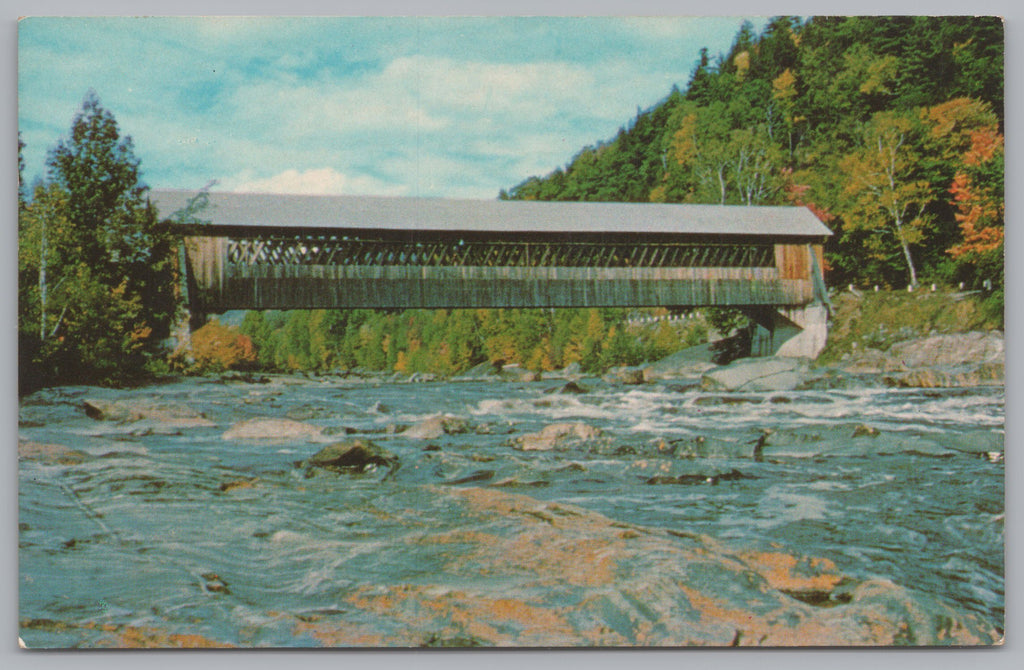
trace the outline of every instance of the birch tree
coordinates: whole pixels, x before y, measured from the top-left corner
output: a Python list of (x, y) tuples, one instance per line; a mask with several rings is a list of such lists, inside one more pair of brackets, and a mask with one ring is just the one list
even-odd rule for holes
[(919, 176), (922, 155), (920, 147), (921, 127), (915, 115), (892, 112), (882, 112), (874, 115), (863, 127), (858, 148), (839, 162), (839, 176), (846, 180), (843, 195), (842, 212), (847, 230), (866, 232), (866, 251), (877, 258), (885, 258), (894, 247), (901, 253), (911, 285), (916, 286), (919, 281), (911, 247), (925, 241), (931, 222), (926, 210), (935, 197), (931, 183)]

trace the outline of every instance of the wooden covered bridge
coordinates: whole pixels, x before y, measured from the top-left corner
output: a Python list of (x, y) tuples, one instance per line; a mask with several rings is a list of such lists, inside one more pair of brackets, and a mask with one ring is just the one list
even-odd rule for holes
[[(208, 206), (194, 220), (176, 223), (184, 240), (190, 304), (194, 313), (217, 313), (233, 309), (633, 307), (652, 306), (672, 307), (731, 306), (746, 310), (772, 334), (780, 323), (813, 330), (812, 342), (790, 347), (800, 355), (815, 355), (824, 344), (824, 318), (815, 312), (824, 298), (822, 245), (831, 233), (807, 208), (607, 203), (454, 200), (417, 198), (210, 193)], [(188, 204), (195, 192), (156, 190), (150, 196), (162, 217), (169, 219)]]

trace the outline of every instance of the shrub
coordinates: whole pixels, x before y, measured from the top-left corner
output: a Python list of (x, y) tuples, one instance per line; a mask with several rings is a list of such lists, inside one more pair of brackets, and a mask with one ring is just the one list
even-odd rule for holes
[(193, 333), (191, 338), (193, 363), (189, 371), (194, 373), (217, 372), (252, 368), (257, 362), (257, 354), (251, 339), (233, 328), (226, 326), (216, 320), (212, 320)]

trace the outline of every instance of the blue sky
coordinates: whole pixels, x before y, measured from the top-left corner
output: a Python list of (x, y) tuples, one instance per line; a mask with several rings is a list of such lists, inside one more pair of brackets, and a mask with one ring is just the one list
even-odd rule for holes
[[(580, 148), (611, 137), (638, 112), (664, 98), (674, 84), (684, 88), (703, 45), (714, 55), (727, 50), (744, 18), (388, 17), (370, 18), (34, 18), (19, 22), (18, 122), (25, 149), (27, 181), (44, 174), (46, 153), (67, 132), (87, 90), (92, 87), (134, 144), (150, 187), (197, 189), (216, 178), (219, 190), (489, 198), (533, 175), (541, 175), (567, 163)], [(759, 31), (766, 19), (754, 17), (750, 20)]]

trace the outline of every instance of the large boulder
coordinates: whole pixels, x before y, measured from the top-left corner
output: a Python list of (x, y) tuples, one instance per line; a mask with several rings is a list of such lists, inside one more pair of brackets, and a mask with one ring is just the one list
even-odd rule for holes
[[(321, 617), (303, 624), (303, 632), (324, 645), (541, 647), (712, 646), (789, 647), (793, 646), (988, 645), (1000, 643), (1003, 634), (981, 616), (920, 591), (912, 591), (882, 579), (860, 578), (823, 556), (806, 555), (778, 545), (761, 548), (736, 546), (682, 527), (663, 529), (623, 523), (592, 511), (559, 502), (546, 502), (493, 487), (444, 487), (445, 509), (463, 520), (455, 528), (435, 528), (425, 509), (409, 509), (395, 532), (401, 540), (376, 548), (381, 564), (442, 561), (442, 567), (412, 581), (397, 577), (354, 586), (343, 595), (347, 617)], [(370, 636), (352, 620), (372, 622), (374, 635)], [(454, 585), (448, 575), (462, 576)]]
[(396, 456), (368, 440), (353, 439), (328, 445), (307, 460), (304, 464), (309, 475), (313, 467), (339, 473), (362, 473), (378, 467), (395, 468), (399, 464)]
[(806, 360), (793, 358), (767, 358), (758, 358), (742, 359), (703, 374), (701, 382), (702, 389), (716, 391), (789, 391), (797, 388), (809, 378), (809, 366)]
[(576, 395), (588, 394), (591, 390), (587, 387), (579, 384), (575, 381), (567, 381), (565, 384), (559, 387), (551, 388), (544, 391), (544, 393), (549, 394)]
[(493, 380), (530, 382), (540, 380), (540, 374), (532, 371), (526, 370), (517, 364), (506, 364), (503, 360), (485, 362), (473, 367), (457, 377), (464, 380)]

